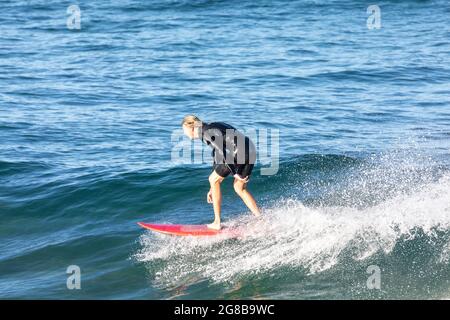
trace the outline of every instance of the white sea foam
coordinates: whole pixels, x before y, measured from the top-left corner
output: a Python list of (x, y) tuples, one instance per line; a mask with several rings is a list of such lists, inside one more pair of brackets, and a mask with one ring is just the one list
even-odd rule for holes
[[(207, 278), (212, 281), (219, 282), (232, 281), (240, 277), (270, 272), (280, 267), (303, 268), (307, 274), (315, 274), (334, 267), (341, 261), (343, 254), (357, 260), (364, 260), (378, 253), (390, 254), (398, 241), (412, 240), (419, 230), (431, 238), (441, 231), (450, 231), (450, 175), (445, 175), (436, 181), (427, 183), (410, 193), (398, 195), (372, 206), (364, 208), (337, 206), (307, 207), (297, 200), (285, 200), (266, 210), (262, 220), (255, 220), (248, 216), (233, 220), (230, 224), (245, 224), (244, 235), (241, 239), (173, 237), (148, 233), (141, 237), (142, 249), (135, 257), (140, 261), (147, 262), (157, 281), (166, 284), (173, 284)], [(450, 243), (447, 249), (442, 251), (439, 263), (448, 263)]]

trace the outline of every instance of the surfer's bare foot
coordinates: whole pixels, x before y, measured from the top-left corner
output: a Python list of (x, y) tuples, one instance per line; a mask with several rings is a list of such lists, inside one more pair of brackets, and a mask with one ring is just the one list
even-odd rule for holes
[(251, 210), (254, 217), (258, 218), (261, 217), (261, 212), (257, 206), (254, 210)]
[(219, 223), (215, 222), (214, 222), (210, 224), (207, 224), (207, 227), (214, 230), (219, 230), (221, 229), (221, 225), (219, 221)]

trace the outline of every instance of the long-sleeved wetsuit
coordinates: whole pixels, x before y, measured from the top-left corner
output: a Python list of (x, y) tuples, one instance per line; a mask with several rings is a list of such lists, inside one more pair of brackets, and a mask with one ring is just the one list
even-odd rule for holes
[(250, 175), (256, 160), (256, 150), (255, 146), (251, 140), (233, 127), (225, 123), (219, 122), (214, 122), (212, 123), (203, 123), (201, 130), (202, 141), (206, 143), (213, 148), (214, 170), (219, 176), (226, 177), (231, 173), (233, 175), (238, 174), (243, 178)]

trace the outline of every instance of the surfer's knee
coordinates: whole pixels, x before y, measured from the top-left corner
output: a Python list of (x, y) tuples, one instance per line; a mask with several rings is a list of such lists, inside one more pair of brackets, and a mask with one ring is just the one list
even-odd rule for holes
[(220, 184), (222, 182), (223, 178), (218, 175), (214, 172), (211, 174), (210, 175), (208, 179), (211, 185), (211, 186), (216, 184)]

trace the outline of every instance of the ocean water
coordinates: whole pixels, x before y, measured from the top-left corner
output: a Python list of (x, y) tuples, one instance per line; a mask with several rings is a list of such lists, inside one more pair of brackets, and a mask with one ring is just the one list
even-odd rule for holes
[[(116, 0), (75, 1), (1, 0), (0, 27), (0, 299), (384, 299), (449, 299), (450, 295), (450, 7), (449, 1), (348, 1), (300, 0), (296, 1)], [(234, 193), (230, 180), (223, 183), (223, 219), (225, 224), (245, 226), (244, 237), (178, 238), (151, 233), (137, 226), (138, 221), (174, 223), (209, 223), (214, 215), (206, 199), (210, 163), (178, 163), (172, 158), (173, 137), (183, 116), (192, 112), (207, 121), (224, 121), (244, 130), (279, 130), (279, 171), (274, 175), (260, 175), (265, 162), (258, 162), (248, 186), (265, 213), (261, 220), (254, 220)], [(381, 29), (368, 29), (368, 5), (377, 4), (381, 11)], [(68, 6), (76, 4), (81, 10), (80, 29), (68, 29)], [(81, 289), (68, 290), (68, 266), (80, 267)]]

